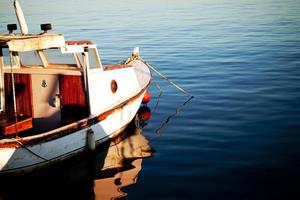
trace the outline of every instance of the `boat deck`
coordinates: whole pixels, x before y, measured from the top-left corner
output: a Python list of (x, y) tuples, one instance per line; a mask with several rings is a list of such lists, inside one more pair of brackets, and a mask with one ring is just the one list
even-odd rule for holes
[(18, 116), (17, 119), (17, 123), (14, 116), (4, 115), (6, 114), (0, 114), (0, 136), (4, 136), (13, 135), (17, 133), (17, 132), (21, 132), (32, 128), (32, 118), (27, 116)]

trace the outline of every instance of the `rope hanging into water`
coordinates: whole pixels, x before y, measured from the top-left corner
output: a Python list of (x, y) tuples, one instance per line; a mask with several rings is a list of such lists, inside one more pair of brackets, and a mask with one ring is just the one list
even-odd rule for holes
[(167, 81), (176, 88), (180, 91), (192, 98), (194, 97), (193, 95), (181, 87), (177, 84), (175, 83), (171, 80), (165, 76), (160, 72), (157, 70), (147, 62), (144, 60), (139, 56), (136, 58), (140, 60), (146, 65), (153, 71), (161, 77)]

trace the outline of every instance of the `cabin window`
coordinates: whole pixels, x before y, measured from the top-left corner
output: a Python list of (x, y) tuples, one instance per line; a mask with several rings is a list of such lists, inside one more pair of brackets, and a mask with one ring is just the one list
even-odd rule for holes
[[(10, 60), (10, 56), (9, 49), (7, 48), (2, 48), (3, 58), (3, 63), (5, 68), (9, 68), (11, 65)], [(13, 54), (12, 63), (13, 67), (20, 67), (20, 60), (17, 52), (13, 52)]]
[(64, 54), (58, 49), (46, 49), (48, 50), (44, 50), (44, 52), (46, 56), (48, 59), (48, 63), (51, 64), (76, 64), (76, 63), (72, 55), (73, 54)]
[(5, 66), (10, 66), (10, 61), (9, 58), (10, 60), (9, 56), (9, 52), (8, 48), (2, 48), (3, 57), (4, 65)]
[(89, 61), (90, 69), (100, 68), (101, 67), (98, 61), (97, 54), (96, 50), (94, 48), (90, 48), (88, 49)]
[[(9, 49), (7, 48), (2, 48), (3, 58), (4, 67), (10, 67), (11, 63), (10, 65), (10, 60)], [(19, 66), (18, 65), (18, 63), (15, 57), (12, 59), (12, 63), (13, 67)]]
[(34, 65), (43, 66), (42, 62), (39, 57), (36, 51), (28, 51), (26, 52), (19, 52), (19, 55), (21, 63), (24, 66), (29, 66)]

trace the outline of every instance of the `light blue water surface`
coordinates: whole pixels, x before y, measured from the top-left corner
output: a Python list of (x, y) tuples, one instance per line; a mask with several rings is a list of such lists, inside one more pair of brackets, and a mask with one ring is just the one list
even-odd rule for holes
[[(238, 1), (216, 0), (147, 0), (143, 1), (133, 0), (119, 1), (115, 0), (65, 1), (54, 0), (50, 1), (27, 0), (21, 2), (28, 24), (30, 32), (40, 32), (38, 24), (51, 22), (54, 28), (52, 32), (63, 33), (67, 40), (91, 40), (97, 44), (104, 64), (120, 62), (130, 55), (133, 48), (139, 45), (142, 57), (168, 77), (196, 96), (182, 108), (179, 114), (169, 118), (168, 123), (164, 123), (188, 97), (154, 75), (154, 79), (164, 91), (155, 110), (155, 106), (159, 92), (153, 81), (150, 89), (153, 99), (149, 106), (152, 110), (152, 117), (143, 132), (156, 152), (152, 158), (145, 159), (136, 184), (123, 189), (128, 195), (126, 199), (299, 199), (300, 173), (300, 32), (300, 0), (242, 0)], [(16, 23), (11, 1), (0, 0), (0, 31), (6, 33), (6, 23)], [(158, 135), (155, 131), (163, 125)]]

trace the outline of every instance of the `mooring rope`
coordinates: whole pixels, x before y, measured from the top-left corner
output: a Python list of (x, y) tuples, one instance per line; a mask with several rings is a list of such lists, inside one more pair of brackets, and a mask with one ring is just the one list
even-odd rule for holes
[(154, 78), (153, 81), (155, 85), (159, 91), (159, 94), (157, 98), (156, 104), (155, 104), (153, 113), (157, 112), (156, 111), (156, 109), (158, 106), (160, 98), (163, 92), (162, 88), (161, 88), (155, 80)]
[(193, 97), (190, 97), (190, 98), (176, 108), (175, 112), (166, 118), (166, 120), (161, 124), (159, 128), (156, 129), (156, 133), (160, 135), (160, 132), (163, 127), (167, 124), (168, 124), (171, 119), (172, 118), (180, 113), (180, 112), (183, 108)]
[(41, 159), (48, 162), (52, 162), (52, 161), (45, 158), (37, 154), (28, 148), (21, 142), (17, 140), (15, 140), (21, 147), (25, 149), (32, 154)]
[(190, 93), (177, 84), (175, 83), (160, 72), (154, 68), (154, 67), (144, 60), (138, 55), (134, 55), (129, 59), (133, 60), (137, 59), (141, 61), (146, 65), (153, 71), (168, 82), (176, 88), (190, 97), (193, 98), (194, 96)]
[(171, 80), (165, 76), (160, 72), (154, 68), (154, 67), (144, 60), (143, 59), (139, 54), (134, 54), (133, 52), (132, 56), (127, 59), (124, 63), (125, 64), (127, 64), (134, 60), (139, 60), (141, 61), (153, 71), (168, 82), (176, 88), (187, 95), (192, 98), (194, 98), (194, 96), (190, 93), (188, 92), (177, 84), (175, 83)]

